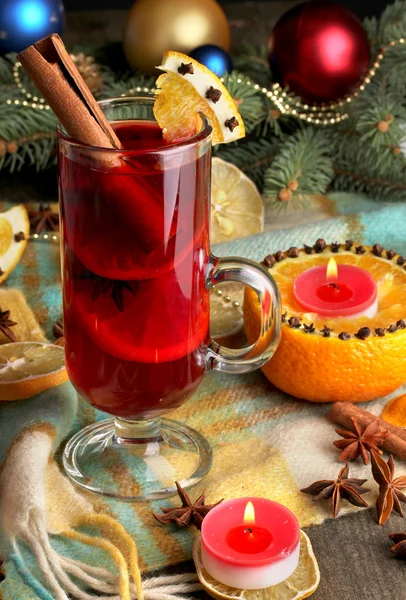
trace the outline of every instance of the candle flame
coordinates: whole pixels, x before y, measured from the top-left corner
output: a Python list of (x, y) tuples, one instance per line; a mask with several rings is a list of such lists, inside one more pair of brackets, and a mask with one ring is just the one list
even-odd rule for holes
[(252, 502), (250, 500), (245, 507), (244, 516), (244, 524), (254, 524), (255, 522), (255, 510)]
[(327, 267), (327, 278), (330, 279), (336, 279), (338, 275), (338, 271), (337, 264), (334, 258), (332, 256), (329, 260)]

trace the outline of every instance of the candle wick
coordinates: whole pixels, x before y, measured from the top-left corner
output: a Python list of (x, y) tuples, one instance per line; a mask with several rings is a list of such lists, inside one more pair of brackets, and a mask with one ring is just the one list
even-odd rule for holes
[(251, 528), (250, 527), (246, 527), (248, 528), (245, 528), (244, 533), (248, 533), (252, 534), (253, 532)]
[(334, 283), (335, 282), (330, 282), (329, 284), (328, 282), (328, 287), (332, 287), (336, 290), (337, 290), (338, 292), (339, 288), (338, 284)]

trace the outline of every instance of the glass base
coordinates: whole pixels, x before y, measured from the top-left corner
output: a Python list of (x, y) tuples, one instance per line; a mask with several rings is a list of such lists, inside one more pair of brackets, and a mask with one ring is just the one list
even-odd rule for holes
[(160, 418), (152, 420), (135, 422), (118, 419), (110, 419), (95, 423), (78, 432), (67, 444), (64, 451), (63, 462), (67, 474), (76, 484), (89, 491), (126, 501), (149, 500), (161, 499), (176, 494), (175, 480), (186, 489), (198, 483), (208, 472), (212, 463), (212, 450), (206, 439), (193, 429), (175, 421)]

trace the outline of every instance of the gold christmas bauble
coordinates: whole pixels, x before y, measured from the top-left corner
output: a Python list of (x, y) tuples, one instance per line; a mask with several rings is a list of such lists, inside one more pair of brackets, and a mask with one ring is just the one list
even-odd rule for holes
[(230, 47), (230, 31), (226, 16), (216, 0), (136, 0), (128, 14), (124, 30), (123, 48), (128, 61), (133, 68), (151, 74), (156, 73), (154, 68), (160, 64), (163, 52), (170, 50), (183, 52), (187, 54), (195, 48), (204, 44), (214, 44), (228, 51)]

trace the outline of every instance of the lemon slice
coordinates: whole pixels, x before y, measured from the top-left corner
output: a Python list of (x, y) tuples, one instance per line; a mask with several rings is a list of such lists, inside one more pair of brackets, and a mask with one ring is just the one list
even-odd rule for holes
[(251, 235), (262, 232), (264, 227), (264, 205), (260, 194), (255, 184), (242, 171), (232, 164), (219, 158), (213, 158), (212, 165), (211, 216), (211, 243), (213, 244)]
[(209, 120), (213, 129), (212, 138), (213, 144), (225, 143), (237, 140), (245, 136), (245, 127), (234, 101), (225, 87), (217, 76), (203, 65), (186, 55), (179, 52), (171, 51), (164, 53), (162, 63), (158, 68), (166, 73), (159, 77), (156, 83), (156, 100), (154, 106), (154, 115), (163, 132), (165, 139), (172, 141), (180, 141), (188, 138), (195, 134), (199, 127), (199, 112), (203, 112)]
[(64, 363), (64, 350), (59, 346), (37, 342), (19, 342), (0, 345), (0, 401), (20, 400), (31, 397), (66, 381), (68, 377)]
[(4, 281), (17, 265), (25, 249), (30, 230), (30, 226), (27, 211), (23, 205), (18, 205), (3, 213), (0, 213), (0, 284)]
[(218, 600), (298, 600), (306, 598), (312, 595), (318, 587), (320, 580), (320, 573), (317, 561), (309, 538), (302, 530), (300, 536), (300, 554), (298, 567), (292, 575), (282, 583), (268, 588), (255, 590), (242, 590), (230, 587), (220, 583), (211, 577), (205, 569), (201, 561), (201, 544), (200, 537), (196, 540), (193, 550), (193, 557), (200, 582), (206, 591), (210, 595)]

